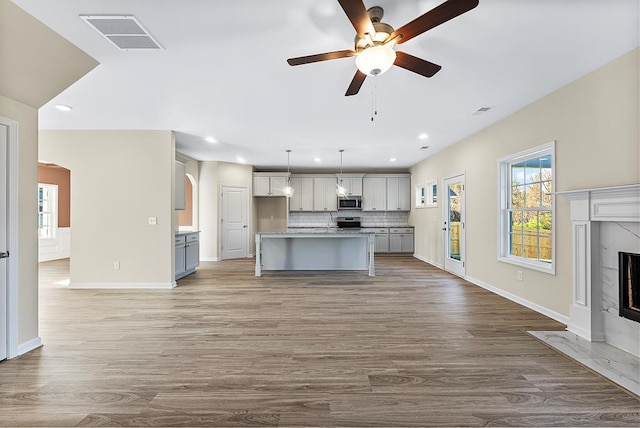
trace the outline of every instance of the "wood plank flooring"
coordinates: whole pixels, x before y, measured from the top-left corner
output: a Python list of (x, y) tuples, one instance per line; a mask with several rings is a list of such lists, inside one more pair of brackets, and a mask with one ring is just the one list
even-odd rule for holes
[(68, 277), (68, 260), (40, 264), (40, 332), (46, 346), (16, 359), (0, 363), (0, 426), (519, 426), (640, 426), (640, 400), (527, 335), (525, 331), (563, 329), (563, 325), (410, 257), (378, 257), (376, 278), (361, 272), (327, 273), (266, 272), (262, 278), (253, 277), (253, 259), (203, 263), (195, 274), (183, 279), (174, 290), (70, 290), (56, 283)]

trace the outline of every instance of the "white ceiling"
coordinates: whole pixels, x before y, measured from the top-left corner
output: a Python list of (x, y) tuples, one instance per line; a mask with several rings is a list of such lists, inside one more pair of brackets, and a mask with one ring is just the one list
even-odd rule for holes
[[(339, 149), (344, 149), (344, 170), (370, 168), (406, 168), (493, 123), (640, 45), (638, 0), (481, 0), (478, 7), (397, 47), (401, 50), (443, 66), (440, 72), (429, 79), (397, 67), (376, 78), (368, 78), (357, 96), (343, 96), (356, 70), (353, 58), (290, 67), (287, 58), (353, 48), (354, 29), (335, 0), (54, 0), (13, 0), (15, 3), (102, 63), (40, 110), (40, 129), (170, 129), (176, 131), (178, 150), (197, 159), (248, 163), (262, 169), (286, 167), (286, 149), (291, 149), (291, 169), (336, 168), (339, 164)], [(165, 49), (161, 51), (119, 51), (78, 16), (83, 14), (133, 14)], [(386, 12), (383, 21), (397, 28), (438, 5), (443, 0), (365, 0), (366, 7), (381, 5)], [(377, 88), (377, 116), (371, 121), (373, 90)], [(63, 113), (54, 108), (55, 103), (73, 106), (72, 112)], [(471, 114), (484, 105), (496, 107), (483, 115)], [(214, 136), (218, 143), (206, 143), (204, 136)], [(426, 141), (417, 138), (422, 132), (430, 135)]]

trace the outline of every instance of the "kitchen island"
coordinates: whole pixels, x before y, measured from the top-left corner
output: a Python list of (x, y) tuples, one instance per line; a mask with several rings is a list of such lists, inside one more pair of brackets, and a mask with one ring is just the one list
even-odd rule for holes
[(307, 270), (311, 271), (338, 270), (348, 271), (357, 270), (368, 271), (369, 276), (375, 276), (374, 259), (375, 234), (351, 230), (340, 230), (329, 228), (307, 229), (289, 229), (285, 232), (266, 232), (256, 234), (256, 257), (255, 276), (260, 277), (263, 270)]

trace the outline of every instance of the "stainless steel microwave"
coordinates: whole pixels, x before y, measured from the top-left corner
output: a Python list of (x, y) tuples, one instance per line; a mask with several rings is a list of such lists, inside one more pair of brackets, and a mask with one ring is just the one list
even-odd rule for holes
[(345, 198), (338, 198), (338, 209), (343, 210), (362, 210), (362, 202), (360, 196), (349, 196)]

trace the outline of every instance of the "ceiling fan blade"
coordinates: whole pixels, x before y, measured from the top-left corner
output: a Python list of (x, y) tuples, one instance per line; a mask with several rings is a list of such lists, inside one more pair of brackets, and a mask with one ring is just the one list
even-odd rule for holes
[(419, 58), (406, 53), (397, 51), (396, 54), (396, 58), (393, 65), (395, 65), (426, 77), (431, 77), (437, 73), (442, 68), (441, 66)]
[(373, 37), (375, 34), (375, 30), (365, 6), (362, 0), (338, 0), (345, 13), (351, 22), (359, 37), (364, 39), (367, 33)]
[(420, 34), (464, 13), (474, 8), (479, 4), (479, 0), (448, 0), (443, 3), (394, 31), (387, 39), (391, 39), (399, 35), (402, 37), (396, 43), (401, 44)]
[(345, 96), (347, 96), (356, 95), (359, 91), (363, 83), (367, 76), (367, 75), (357, 70), (345, 94)]
[(337, 51), (319, 54), (287, 59), (289, 65), (293, 66), (323, 61), (343, 58), (350, 57), (356, 55), (356, 52), (352, 50), (344, 50), (340, 51)]

